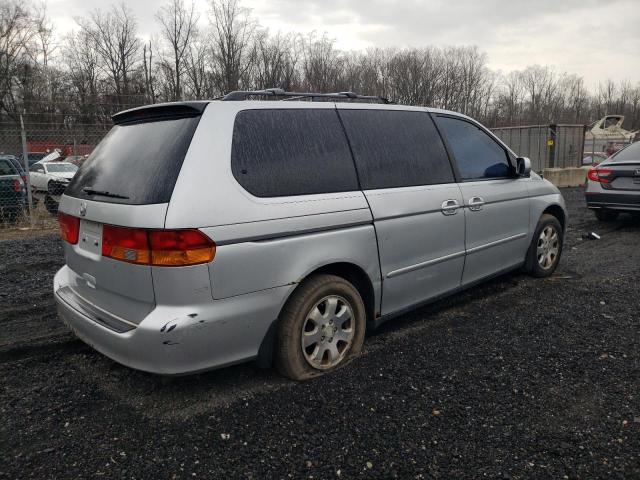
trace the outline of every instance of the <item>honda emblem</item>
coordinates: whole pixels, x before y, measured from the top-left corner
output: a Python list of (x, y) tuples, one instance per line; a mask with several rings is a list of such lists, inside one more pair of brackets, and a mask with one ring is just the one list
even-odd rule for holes
[(86, 202), (81, 202), (80, 206), (79, 211), (80, 216), (84, 217), (86, 214), (87, 206)]

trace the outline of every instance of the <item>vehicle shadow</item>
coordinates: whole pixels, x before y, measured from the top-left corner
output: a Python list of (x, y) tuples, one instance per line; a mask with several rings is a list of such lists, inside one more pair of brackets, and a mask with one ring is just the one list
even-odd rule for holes
[[(85, 381), (93, 383), (106, 394), (133, 407), (144, 416), (179, 419), (210, 412), (217, 407), (243, 400), (257, 394), (287, 388), (295, 388), (298, 384), (279, 375), (273, 368), (263, 369), (251, 362), (187, 376), (167, 377), (136, 371), (120, 365), (90, 349), (79, 353), (90, 357), (90, 361), (76, 362), (84, 366)], [(497, 277), (394, 318), (373, 331), (368, 332), (364, 348), (365, 355), (374, 352), (393, 337), (405, 335), (417, 328), (433, 328), (461, 326), (476, 314), (476, 309), (482, 301), (491, 298), (509, 308), (508, 302), (503, 299), (512, 296), (514, 288), (524, 291), (540, 280), (531, 278), (519, 269)], [(615, 222), (608, 223), (608, 232), (621, 230), (640, 231), (640, 216), (625, 215)], [(561, 262), (558, 272), (550, 280), (568, 275), (574, 278), (580, 276), (573, 268), (572, 262)], [(584, 230), (584, 226), (598, 225), (597, 220), (572, 226), (576, 235)]]
[[(209, 412), (218, 407), (246, 399), (254, 395), (284, 388), (293, 388), (300, 384), (280, 376), (274, 368), (262, 369), (252, 362), (227, 367), (198, 374), (174, 377), (166, 377), (133, 370), (118, 364), (91, 349), (81, 353), (92, 358), (88, 361), (73, 362), (81, 365), (86, 381), (94, 384), (107, 395), (136, 409), (140, 414), (156, 418), (181, 419)], [(519, 272), (507, 274), (397, 317), (367, 335), (364, 348), (365, 354), (374, 352), (378, 347), (374, 344), (386, 335), (401, 335), (417, 326), (435, 324), (443, 312), (457, 313), (471, 303), (514, 287), (528, 277)]]

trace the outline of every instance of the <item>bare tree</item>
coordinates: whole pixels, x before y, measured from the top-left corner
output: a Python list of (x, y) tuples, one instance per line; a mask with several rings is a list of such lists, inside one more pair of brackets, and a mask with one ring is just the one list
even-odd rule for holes
[(277, 87), (287, 90), (291, 89), (295, 81), (297, 61), (295, 54), (292, 37), (289, 35), (283, 35), (279, 33), (274, 36), (269, 36), (268, 31), (264, 30), (257, 33), (254, 40), (255, 45), (252, 51), (254, 56), (253, 61), (254, 70), (252, 75), (255, 88), (264, 88)]
[(101, 68), (106, 72), (110, 79), (116, 95), (120, 103), (124, 103), (123, 98), (130, 93), (131, 76), (139, 60), (138, 54), (140, 43), (137, 37), (137, 23), (133, 14), (123, 2), (118, 6), (114, 6), (106, 13), (99, 10), (94, 11), (88, 19), (78, 18), (77, 22), (81, 29), (85, 31), (89, 40), (101, 59)]
[(341, 85), (344, 81), (343, 76), (344, 64), (344, 60), (339, 51), (335, 50), (335, 41), (324, 34), (318, 38), (315, 32), (311, 32), (309, 35), (300, 37), (301, 64), (303, 76), (304, 87), (312, 91), (321, 91), (341, 90)]
[(29, 53), (29, 45), (36, 32), (30, 13), (22, 4), (16, 0), (0, 2), (0, 112), (4, 111), (15, 119), (18, 106), (15, 96), (14, 83), (20, 65), (28, 61)]
[(159, 101), (192, 98), (210, 98), (234, 89), (276, 87), (326, 92), (350, 90), (366, 94), (386, 96), (401, 103), (447, 108), (469, 114), (491, 126), (560, 122), (567, 123), (591, 123), (606, 113), (625, 114), (625, 126), (630, 129), (640, 129), (640, 83), (605, 81), (594, 91), (589, 91), (581, 77), (556, 71), (547, 66), (536, 65), (504, 74), (488, 69), (486, 55), (474, 46), (402, 48), (371, 48), (365, 51), (341, 51), (328, 35), (271, 33), (262, 28), (238, 0), (210, 0), (209, 27), (197, 29), (197, 13), (192, 0), (171, 0), (156, 14), (161, 36), (143, 43), (138, 38), (136, 20), (123, 3), (78, 19), (79, 30), (60, 39), (47, 16), (47, 4), (42, 0), (0, 0), (0, 115), (14, 121), (21, 113), (27, 122), (44, 122), (70, 129), (75, 123), (85, 125), (108, 124), (111, 113), (122, 108)]
[(212, 38), (213, 47), (212, 54), (214, 74), (218, 90), (222, 93), (238, 89), (246, 78), (246, 74), (250, 71), (252, 54), (252, 41), (256, 26), (247, 9), (240, 7), (238, 0), (212, 0), (210, 20), (213, 29)]
[(198, 17), (195, 13), (195, 5), (193, 0), (188, 7), (183, 0), (171, 0), (171, 3), (161, 8), (156, 17), (161, 26), (161, 33), (164, 39), (168, 44), (171, 55), (169, 59), (164, 59), (166, 73), (170, 75), (173, 86), (171, 98), (174, 100), (182, 99), (182, 78), (185, 68), (185, 58), (188, 48), (196, 33)]
[(154, 103), (156, 99), (154, 67), (153, 58), (153, 45), (151, 40), (143, 46), (143, 69), (146, 101), (150, 103)]

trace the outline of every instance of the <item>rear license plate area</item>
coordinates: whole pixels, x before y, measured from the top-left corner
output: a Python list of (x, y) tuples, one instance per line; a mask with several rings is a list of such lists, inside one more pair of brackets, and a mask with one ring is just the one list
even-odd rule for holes
[(102, 224), (82, 219), (81, 219), (78, 245), (80, 249), (95, 255), (101, 255), (102, 249)]

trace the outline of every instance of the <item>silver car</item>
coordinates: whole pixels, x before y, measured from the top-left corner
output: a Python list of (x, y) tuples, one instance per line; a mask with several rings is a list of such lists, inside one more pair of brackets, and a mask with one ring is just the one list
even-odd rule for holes
[[(341, 367), (360, 353), (366, 331), (402, 313), (505, 272), (523, 267), (536, 277), (550, 276), (560, 261), (567, 214), (561, 193), (550, 183), (531, 171), (529, 159), (519, 158), (484, 127), (464, 115), (440, 110), (388, 104), (352, 94), (302, 94), (270, 90), (230, 93), (223, 100), (150, 105), (114, 115), (115, 125), (87, 160), (64, 193), (59, 210), (67, 264), (55, 275), (54, 291), (61, 318), (81, 339), (112, 359), (133, 368), (168, 375), (192, 373), (254, 359), (261, 364), (275, 364), (282, 374), (299, 381)], [(277, 101), (295, 95), (298, 101)]]
[(640, 142), (636, 142), (619, 151), (597, 166), (589, 170), (585, 195), (588, 208), (592, 209), (599, 220), (604, 221), (614, 221), (621, 212), (631, 212), (640, 213)]

